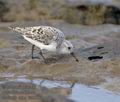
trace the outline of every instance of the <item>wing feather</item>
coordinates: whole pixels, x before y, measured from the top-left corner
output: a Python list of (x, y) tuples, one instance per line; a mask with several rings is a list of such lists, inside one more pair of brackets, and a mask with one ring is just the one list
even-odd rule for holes
[(54, 28), (55, 27), (43, 26), (38, 26), (34, 27), (26, 27), (22, 28), (18, 27), (12, 28), (14, 30), (23, 34), (27, 37), (35, 40), (45, 44), (46, 45), (48, 45), (54, 41), (57, 42), (57, 47), (59, 47), (62, 43), (65, 38), (64, 35), (64, 33), (58, 29)]

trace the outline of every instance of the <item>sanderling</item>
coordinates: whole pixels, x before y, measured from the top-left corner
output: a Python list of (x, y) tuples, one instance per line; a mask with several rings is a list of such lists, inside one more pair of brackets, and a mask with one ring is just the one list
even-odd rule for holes
[(77, 62), (78, 60), (75, 56), (74, 51), (73, 53), (74, 49), (74, 48), (71, 42), (65, 39), (64, 33), (58, 29), (53, 27), (47, 26), (37, 26), (33, 27), (8, 27), (11, 29), (20, 33), (22, 33), (22, 35), (24, 38), (25, 39), (31, 43), (32, 45), (32, 58), (34, 58), (33, 55), (34, 48), (36, 45), (39, 49), (40, 47), (40, 53), (39, 53), (45, 61), (45, 57), (43, 55), (42, 50), (48, 50), (46, 51), (56, 52), (60, 54), (70, 54), (74, 57)]

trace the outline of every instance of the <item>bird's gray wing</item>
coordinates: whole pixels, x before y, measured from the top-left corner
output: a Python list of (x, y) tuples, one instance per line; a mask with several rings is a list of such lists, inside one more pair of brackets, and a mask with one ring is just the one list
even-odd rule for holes
[(18, 27), (15, 27), (13, 30), (17, 31), (23, 34), (27, 37), (35, 40), (45, 44), (45, 45), (49, 45), (51, 42), (55, 41), (57, 43), (57, 47), (59, 47), (62, 43), (65, 38), (63, 32), (53, 27), (45, 26), (37, 26), (35, 27), (26, 27), (22, 28)]

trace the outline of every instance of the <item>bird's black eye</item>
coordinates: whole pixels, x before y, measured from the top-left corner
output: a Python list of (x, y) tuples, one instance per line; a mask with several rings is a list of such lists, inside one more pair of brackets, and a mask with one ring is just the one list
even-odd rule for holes
[(71, 49), (71, 47), (68, 47), (68, 49)]

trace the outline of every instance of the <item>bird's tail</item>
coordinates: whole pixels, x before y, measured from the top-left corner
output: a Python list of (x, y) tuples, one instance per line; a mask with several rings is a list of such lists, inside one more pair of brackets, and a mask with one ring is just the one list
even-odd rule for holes
[(13, 30), (15, 28), (13, 27), (8, 27), (8, 28)]
[(24, 29), (19, 27), (8, 27), (8, 28), (17, 32), (22, 33), (24, 32)]

